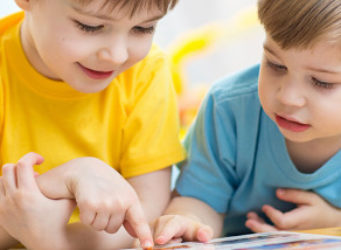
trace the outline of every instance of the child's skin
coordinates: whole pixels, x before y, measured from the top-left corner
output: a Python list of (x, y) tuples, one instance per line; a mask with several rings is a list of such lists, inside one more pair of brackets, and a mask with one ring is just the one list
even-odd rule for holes
[[(36, 177), (37, 182), (31, 183), (34, 179), (33, 166), (42, 163), (43, 159), (39, 154), (29, 153), (21, 158), (17, 164), (7, 164), (3, 166), (3, 175), (2, 180), (4, 199), (0, 201), (4, 204), (0, 206), (5, 209), (0, 211), (1, 224), (6, 231), (16, 239), (20, 240), (26, 247), (36, 249), (35, 244), (39, 243), (39, 248), (51, 247), (51, 236), (53, 235), (54, 246), (66, 247), (70, 245), (70, 249), (98, 247), (105, 244), (96, 242), (107, 239), (111, 247), (116, 237), (126, 237), (127, 241), (120, 241), (116, 246), (123, 246), (131, 241), (128, 237), (121, 233), (113, 235), (103, 233), (99, 234), (92, 230), (94, 229), (98, 231), (104, 230), (109, 233), (116, 233), (123, 224), (128, 232), (133, 236), (139, 238), (142, 243), (147, 245), (152, 243), (151, 233), (142, 208), (149, 208), (149, 216), (158, 210), (146, 206), (152, 206), (151, 202), (140, 204), (139, 199), (133, 188), (135, 183), (129, 184), (125, 179), (110, 167), (96, 159), (83, 158), (76, 159), (49, 171), (40, 176)], [(80, 210), (80, 217), (83, 224), (65, 225), (75, 204), (70, 200), (75, 199)], [(76, 239), (85, 236), (92, 237), (92, 241), (77, 242)], [(145, 197), (148, 189), (144, 190), (140, 188), (136, 190), (140, 197)], [(78, 175), (76, 162), (81, 166), (82, 178)], [(44, 194), (51, 199), (46, 198), (40, 190), (44, 190)], [(7, 239), (9, 244), (13, 242), (12, 239)], [(44, 213), (44, 220), (40, 218)], [(67, 240), (64, 234), (68, 234)], [(66, 184), (61, 186), (61, 182)], [(71, 199), (66, 201), (61, 199)], [(46, 207), (42, 206), (46, 203)], [(86, 225), (90, 225), (92, 229)]]
[[(118, 172), (99, 159), (88, 157), (74, 159), (35, 178), (33, 169), (34, 165), (41, 164), (43, 160), (42, 156), (34, 153), (25, 154), (17, 163), (4, 164), (0, 188), (0, 243), (2, 248), (7, 248), (19, 241), (31, 249), (108, 249), (128, 247), (133, 240), (132, 236), (138, 237), (143, 247), (152, 246), (153, 241), (148, 222), (159, 215), (169, 201), (170, 168), (164, 169), (125, 180)], [(38, 72), (49, 78), (66, 82), (73, 88), (84, 93), (93, 93), (105, 89), (117, 75), (135, 64), (146, 56), (152, 44), (153, 32), (158, 20), (164, 15), (157, 7), (136, 13), (131, 17), (123, 10), (117, 8), (109, 12), (102, 8), (103, 0), (94, 0), (85, 7), (75, 0), (16, 0), (17, 5), (25, 11), (25, 19), (22, 26), (21, 35), (24, 50), (28, 59)], [(113, 70), (112, 76), (101, 81), (94, 80), (84, 74), (90, 70), (101, 71), (105, 73)], [(75, 199), (80, 210), (81, 223), (66, 224), (75, 205), (73, 201), (67, 199)]]
[[(300, 171), (304, 173), (313, 173), (341, 148), (341, 120), (340, 116), (341, 98), (341, 68), (340, 55), (341, 49), (339, 44), (330, 42), (326, 39), (321, 38), (309, 48), (293, 48), (284, 49), (275, 42), (267, 32), (264, 47), (264, 56), (261, 64), (258, 90), (260, 101), (265, 112), (274, 121), (280, 116), (311, 126), (307, 132), (297, 133), (279, 126), (278, 127), (285, 139), (288, 151), (292, 160)], [(278, 189), (276, 195), (278, 199), (296, 204), (297, 208), (284, 213), (269, 205), (264, 205), (262, 210), (273, 223), (273, 226), (268, 224), (251, 210), (247, 215), (246, 226), (255, 232), (261, 232), (279, 230), (297, 230), (340, 226), (341, 210), (333, 206), (313, 192), (293, 189)], [(212, 238), (221, 236), (224, 215), (218, 213), (205, 203), (194, 198), (178, 196), (172, 200), (164, 215), (155, 222), (154, 237), (156, 243), (163, 244), (173, 240), (198, 241), (205, 242)]]

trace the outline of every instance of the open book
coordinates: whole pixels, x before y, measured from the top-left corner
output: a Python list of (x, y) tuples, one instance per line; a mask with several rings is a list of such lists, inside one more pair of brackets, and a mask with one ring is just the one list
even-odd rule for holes
[(299, 249), (303, 250), (320, 249), (341, 249), (341, 237), (302, 233), (279, 231), (280, 232), (257, 233), (240, 236), (236, 236), (216, 239), (204, 244), (202, 243), (194, 243), (192, 242), (176, 244), (172, 244), (153, 248), (153, 249), (166, 250), (194, 249), (203, 250), (221, 250), (225, 249), (242, 250), (253, 250), (264, 249), (271, 250), (278, 249), (282, 250), (287, 249)]

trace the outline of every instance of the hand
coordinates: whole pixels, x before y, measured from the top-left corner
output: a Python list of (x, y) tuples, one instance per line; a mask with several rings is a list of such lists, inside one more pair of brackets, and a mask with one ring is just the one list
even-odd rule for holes
[(37, 246), (44, 248), (43, 246), (47, 246), (51, 247), (52, 242), (51, 239), (53, 238), (57, 244), (61, 244), (64, 239), (64, 229), (74, 208), (74, 202), (67, 200), (51, 200), (45, 197), (40, 191), (37, 185), (33, 169), (33, 165), (42, 163), (43, 158), (37, 154), (31, 153), (21, 158), (17, 164), (5, 164), (2, 169), (3, 175), (0, 181), (0, 224), (10, 235), (20, 241), (27, 247), (37, 249)]
[[(284, 213), (269, 205), (265, 205), (261, 208), (268, 218), (273, 222), (273, 226), (266, 223), (254, 212), (249, 212), (247, 215), (247, 220), (245, 224), (250, 229), (255, 232), (263, 232), (281, 230), (300, 230), (318, 228), (340, 226), (337, 222), (336, 218), (341, 218), (341, 209), (334, 207), (314, 192), (294, 189), (278, 189), (276, 193), (277, 197), (284, 201), (295, 203), (297, 204), (297, 208)], [(324, 216), (320, 216), (322, 212)]]
[(65, 164), (73, 165), (73, 172), (72, 176), (68, 182), (69, 189), (74, 195), (80, 211), (80, 218), (83, 223), (91, 226), (97, 230), (104, 230), (109, 233), (115, 233), (123, 225), (129, 234), (134, 237), (138, 237), (141, 243), (142, 247), (151, 247), (153, 244), (153, 238), (138, 197), (135, 191), (129, 183), (114, 169), (98, 159), (89, 157), (84, 157), (73, 160)]
[(207, 225), (202, 224), (196, 217), (192, 217), (180, 215), (165, 215), (158, 218), (154, 224), (154, 235), (155, 243), (159, 244), (174, 243), (179, 243), (183, 241), (193, 241), (206, 242), (213, 238), (213, 230)]

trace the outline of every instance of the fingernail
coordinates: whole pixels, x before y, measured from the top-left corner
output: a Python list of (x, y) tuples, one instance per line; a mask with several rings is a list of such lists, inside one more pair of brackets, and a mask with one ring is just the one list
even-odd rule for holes
[(208, 234), (209, 233), (204, 230), (200, 230), (198, 233), (198, 240), (201, 242), (207, 242), (209, 237)]
[(143, 243), (143, 248), (145, 249), (149, 249), (153, 247), (153, 243), (151, 241), (147, 240)]

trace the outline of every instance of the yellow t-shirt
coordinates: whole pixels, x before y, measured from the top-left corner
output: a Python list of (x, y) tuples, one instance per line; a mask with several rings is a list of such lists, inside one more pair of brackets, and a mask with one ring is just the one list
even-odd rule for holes
[(35, 167), (36, 172), (43, 173), (52, 168), (78, 157), (89, 156), (99, 158), (116, 169), (126, 178), (144, 174), (164, 168), (184, 159), (184, 151), (179, 140), (179, 128), (176, 98), (166, 58), (159, 48), (154, 45), (146, 58), (121, 74), (102, 92), (88, 94), (79, 92), (73, 89), (66, 83), (49, 79), (40, 74), (31, 66), (24, 53), (19, 36), (20, 25), (23, 18), (23, 13), (18, 13), (0, 20), (0, 164), (15, 162), (23, 155), (32, 151), (41, 154), (45, 159), (43, 164)]

